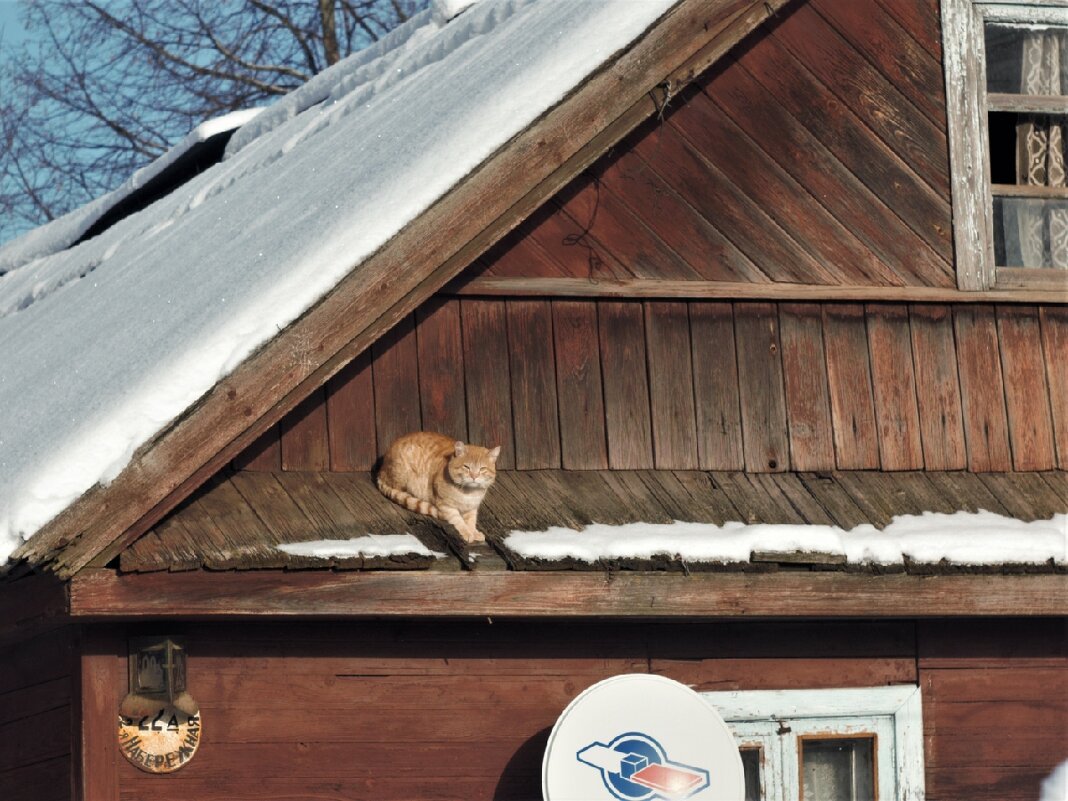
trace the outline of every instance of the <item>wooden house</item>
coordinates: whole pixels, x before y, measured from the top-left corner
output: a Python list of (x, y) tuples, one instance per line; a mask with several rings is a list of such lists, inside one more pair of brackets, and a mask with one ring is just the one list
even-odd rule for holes
[[(487, 115), (486, 137), (513, 116), (523, 118), (451, 186), (363, 255), (330, 209), (363, 202), (358, 192), (277, 199), (347, 265), (317, 296), (133, 446), (125, 463), (68, 502), (15, 550), (0, 586), (0, 798), (44, 800), (538, 799), (547, 732), (569, 701), (594, 681), (620, 673), (662, 673), (707, 694), (736, 730), (754, 797), (1034, 801), (1043, 778), (1068, 755), (1068, 585), (1064, 542), (1034, 557), (1026, 523), (1068, 513), (1068, 300), (1057, 225), (1068, 195), (1062, 171), (1020, 176), (1009, 153), (1064, 123), (1066, 87), (1020, 85), (1020, 54), (1042, 33), (1064, 52), (1068, 11), (1061, 2), (1010, 5), (958, 0), (701, 0), (615, 6), (613, 16), (649, 15), (617, 40), (597, 4), (482, 0), (426, 37), (387, 41), (411, 56), (386, 101), (416, 80), (431, 112), (445, 114), (435, 85), (464, 97), (463, 122)], [(96, 273), (77, 282), (93, 317), (78, 353), (136, 341), (88, 293), (130, 241), (151, 255), (155, 236), (192, 264), (226, 212), (267, 191), (256, 182), (345, 169), (375, 145), (374, 127), (334, 161), (313, 161), (294, 145), (257, 171), (243, 167), (267, 132), (216, 166), (138, 211), (135, 191), (122, 220), (0, 275), (0, 300), (20, 273), (98, 252)], [(591, 557), (524, 552), (509, 544), (513, 532), (675, 522), (834, 526), (845, 538), (889, 526), (894, 517), (985, 511), (1001, 516), (973, 538), (998, 545), (1003, 558), (956, 557), (930, 532), (890, 564), (778, 539), (734, 559), (692, 560), (669, 549)], [(480, 518), (488, 543), (469, 547), (446, 526), (393, 506), (374, 489), (371, 470), (395, 436), (421, 428), (504, 449)], [(180, 645), (178, 679), (198, 708), (197, 748), (176, 764), (153, 763), (116, 732), (145, 654), (170, 639)], [(288, 259), (286, 219), (236, 222), (227, 246), (236, 285), (260, 263)], [(545, 106), (494, 107), (479, 91), (506, 60), (521, 78), (506, 91), (567, 79)], [(324, 74), (277, 130), (308, 129), (352, 88)], [(527, 63), (521, 33), (547, 30), (592, 65)], [(407, 550), (319, 550), (299, 544), (409, 534)], [(50, 377), (24, 367), (36, 352), (5, 347), (7, 376)], [(49, 299), (0, 314), (0, 323), (37, 324)], [(167, 378), (139, 363), (120, 383), (153, 385)], [(1042, 219), (1037, 252), (1014, 235)], [(182, 354), (205, 359), (206, 328)], [(382, 94), (359, 98), (374, 126)], [(462, 153), (430, 150), (442, 170)], [(465, 24), (468, 34), (423, 56)], [(404, 194), (384, 181), (383, 205)], [(236, 178), (204, 189), (220, 169)], [(174, 199), (174, 222), (154, 219)], [(994, 83), (994, 64), (1017, 75)]]

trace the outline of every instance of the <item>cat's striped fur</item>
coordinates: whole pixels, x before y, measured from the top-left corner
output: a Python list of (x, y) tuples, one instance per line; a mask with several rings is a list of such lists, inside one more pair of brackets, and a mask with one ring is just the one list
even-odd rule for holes
[(435, 517), (453, 525), (466, 542), (484, 541), (484, 535), (477, 529), (477, 514), (481, 502), (496, 476), (495, 462), (500, 452), (500, 446), (490, 449), (464, 443), (441, 434), (430, 432), (415, 432), (399, 437), (387, 449), (377, 476), (377, 486), (386, 497), (409, 510)]

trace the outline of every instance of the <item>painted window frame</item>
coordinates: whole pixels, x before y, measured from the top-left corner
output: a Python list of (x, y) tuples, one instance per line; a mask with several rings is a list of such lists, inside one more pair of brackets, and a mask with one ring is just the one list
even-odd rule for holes
[(925, 796), (922, 709), (920, 687), (913, 685), (892, 685), (877, 687), (800, 690), (723, 691), (701, 693), (702, 697), (714, 706), (734, 733), (740, 747), (757, 744), (763, 748), (763, 781), (766, 801), (792, 801), (800, 796), (799, 771), (784, 771), (784, 766), (797, 759), (797, 740), (799, 736), (841, 733), (844, 737), (872, 734), (876, 736), (877, 774), (880, 788), (879, 801), (889, 801), (885, 788), (894, 788), (891, 797), (896, 801), (923, 801)]
[(941, 0), (944, 75), (945, 74), (955, 255), (958, 289), (970, 291), (993, 289), (1063, 288), (1064, 274), (1026, 268), (996, 268), (994, 256), (993, 205), (987, 124), (987, 106), (984, 23), (988, 21), (1027, 23), (1068, 22), (1068, 0)]

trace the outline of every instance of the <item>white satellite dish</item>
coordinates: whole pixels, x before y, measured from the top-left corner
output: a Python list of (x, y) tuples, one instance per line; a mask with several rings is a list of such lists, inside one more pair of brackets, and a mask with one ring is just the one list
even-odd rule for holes
[(558, 719), (550, 735), (543, 760), (543, 798), (547, 801), (694, 801), (744, 801), (744, 774), (739, 752), (733, 736), (719, 714), (693, 690), (673, 680), (654, 675), (634, 674), (613, 677), (591, 686), (571, 702)]

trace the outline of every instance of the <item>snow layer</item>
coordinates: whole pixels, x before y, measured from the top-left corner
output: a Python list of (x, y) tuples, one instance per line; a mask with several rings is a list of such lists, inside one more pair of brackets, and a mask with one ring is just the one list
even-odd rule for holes
[(4, 249), (15, 268), (0, 279), (0, 560), (92, 486), (115, 478), (138, 448), (189, 407), (252, 352), (304, 312), (342, 278), (507, 141), (549, 109), (615, 53), (633, 41), (671, 6), (675, 0), (482, 0), (441, 28), (427, 11), (384, 40), (396, 49), (388, 54), (378, 45), (338, 64), (310, 83), (300, 104), (281, 102), (282, 114), (269, 110), (234, 135), (230, 157), (148, 208), (74, 248), (58, 251), (74, 240), (63, 226), (31, 232)]
[(1052, 560), (1059, 565), (1068, 565), (1068, 515), (1061, 514), (1045, 521), (1025, 522), (983, 511), (896, 516), (883, 530), (865, 524), (848, 531), (833, 526), (726, 523), (719, 525), (679, 522), (668, 524), (633, 523), (619, 526), (593, 524), (580, 531), (556, 527), (537, 532), (513, 532), (504, 540), (507, 547), (523, 557), (547, 560), (574, 559), (587, 562), (618, 559), (647, 559), (659, 556), (676, 557), (687, 562), (746, 563), (754, 551), (777, 553), (812, 552), (842, 556), (852, 565), (902, 565), (906, 558), (920, 564), (952, 563), (966, 565), (1039, 564)]
[(436, 558), (443, 558), (446, 554), (430, 550), (412, 534), (400, 535), (366, 535), (345, 540), (333, 540), (329, 539), (283, 544), (277, 546), (279, 550), (291, 555), (321, 558), (374, 557), (384, 557), (410, 555), (430, 556)]
[(1068, 801), (1068, 759), (1056, 767), (1053, 771), (1043, 782), (1040, 789), (1040, 796), (1039, 801)]
[(99, 219), (122, 200), (154, 178), (194, 146), (218, 134), (241, 127), (254, 118), (262, 109), (251, 109), (233, 112), (202, 122), (162, 156), (137, 171), (116, 189), (77, 209), (29, 232), (22, 236), (0, 247), (0, 276), (41, 257), (62, 251), (74, 243)]

